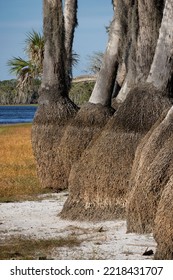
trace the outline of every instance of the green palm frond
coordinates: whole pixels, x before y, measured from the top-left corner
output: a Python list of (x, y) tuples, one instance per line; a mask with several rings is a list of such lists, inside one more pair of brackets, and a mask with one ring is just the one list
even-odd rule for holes
[(20, 57), (13, 57), (12, 59), (8, 60), (7, 64), (10, 68), (10, 73), (17, 75), (21, 75), (22, 72), (27, 71), (31, 71), (32, 65), (30, 61), (27, 61), (23, 59)]
[(7, 64), (10, 68), (10, 71), (11, 73), (16, 75), (18, 80), (17, 87), (22, 88), (22, 89), (25, 87), (29, 88), (31, 86), (36, 75), (35, 72), (36, 74), (35, 68), (31, 61), (27, 61), (23, 59), (20, 57), (14, 57), (8, 61)]
[(34, 50), (39, 48), (43, 50), (44, 50), (44, 39), (42, 34), (38, 32), (35, 31), (35, 30), (31, 30), (33, 31), (27, 33), (27, 37), (25, 41), (26, 46), (25, 51), (29, 54)]
[(33, 30), (27, 34), (27, 37), (25, 41), (26, 47), (25, 46), (25, 51), (29, 58), (33, 63), (33, 64), (37, 65), (38, 68), (43, 68), (40, 66), (42, 66), (44, 54), (44, 39), (42, 34)]

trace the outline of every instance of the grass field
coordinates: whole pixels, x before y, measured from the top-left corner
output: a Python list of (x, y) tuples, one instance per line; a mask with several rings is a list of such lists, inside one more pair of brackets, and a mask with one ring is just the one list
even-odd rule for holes
[[(29, 200), (37, 199), (37, 194), (45, 193), (46, 191), (41, 188), (38, 181), (36, 171), (36, 165), (32, 151), (31, 140), (31, 124), (21, 124), (19, 125), (14, 125), (0, 126), (0, 202), (5, 202)], [(24, 238), (20, 236), (12, 236), (8, 238), (0, 240), (0, 260), (5, 259), (46, 259), (52, 249), (59, 247), (68, 247), (79, 246), (80, 242), (76, 237), (70, 236), (63, 238), (42, 239), (36, 240), (29, 238)]]
[(81, 241), (80, 241), (76, 238), (78, 237), (68, 236), (64, 238), (54, 239), (39, 239), (37, 240), (18, 237), (11, 237), (11, 238), (4, 241), (3, 239), (2, 245), (0, 241), (0, 260), (17, 259), (22, 260), (47, 259), (47, 255), (49, 255), (51, 250), (54, 248), (63, 247), (70, 248), (78, 246), (80, 246)]
[(0, 202), (16, 201), (20, 200), (29, 199), (29, 197), (39, 193), (43, 193), (38, 181), (36, 171), (36, 167), (31, 145), (31, 124), (22, 124), (18, 125), (14, 125), (0, 126)]

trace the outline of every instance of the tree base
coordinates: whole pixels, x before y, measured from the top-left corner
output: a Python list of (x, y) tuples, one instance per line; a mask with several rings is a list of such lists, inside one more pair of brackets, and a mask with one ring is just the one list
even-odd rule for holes
[(157, 248), (155, 256), (155, 259), (164, 260), (173, 260), (173, 203), (172, 205), (173, 197), (173, 178), (171, 175), (171, 177), (163, 192), (161, 199), (159, 203), (155, 221), (154, 232), (154, 237), (157, 243)]
[[(76, 105), (72, 103), (69, 99), (64, 97), (60, 97), (58, 102), (52, 102), (45, 104), (40, 104), (35, 115), (32, 128), (32, 144), (34, 155), (36, 159), (37, 165), (37, 169), (38, 177), (40, 181), (43, 188), (56, 189), (58, 182), (57, 170), (61, 170), (62, 180), (64, 175), (63, 168), (62, 159), (57, 151), (66, 126), (76, 114), (78, 109)], [(64, 188), (64, 185), (61, 189), (59, 186), (59, 190)]]
[(113, 204), (111, 205), (104, 202), (102, 204), (89, 202), (82, 200), (83, 201), (76, 200), (69, 198), (65, 203), (63, 207), (63, 209), (60, 214), (61, 218), (66, 219), (84, 221), (101, 221), (108, 220), (123, 219), (125, 215), (124, 210), (125, 212), (125, 207), (122, 207), (121, 203), (117, 204)]
[(173, 146), (172, 139), (173, 127), (173, 123), (172, 118), (168, 118), (166, 112), (165, 112), (148, 133), (141, 142), (137, 149), (135, 159), (133, 165), (131, 177), (131, 181), (132, 191), (128, 202), (127, 209), (127, 228), (128, 232), (149, 233), (153, 231), (154, 221), (159, 201), (162, 193), (173, 171)]
[(59, 155), (63, 160), (63, 173), (61, 169), (57, 170), (56, 176), (58, 177), (58, 181), (56, 187), (58, 191), (60, 187), (61, 188), (65, 188), (67, 185), (69, 174), (72, 166), (80, 157), (82, 153), (90, 143), (92, 139), (96, 140), (100, 132), (114, 112), (114, 108), (105, 107), (99, 104), (95, 105), (95, 104), (88, 103), (83, 105), (75, 117), (66, 128), (60, 144), (58, 150)]
[[(72, 167), (69, 178), (69, 197), (62, 212), (62, 217), (71, 218), (76, 211), (75, 208), (76, 206), (82, 220), (83, 207), (87, 209), (87, 205), (97, 205), (93, 207), (97, 210), (95, 212), (91, 210), (90, 219), (92, 219), (92, 213), (94, 218), (97, 219), (97, 211), (100, 207), (100, 203), (106, 208), (102, 207), (102, 219), (107, 219), (107, 212), (112, 213), (112, 219), (125, 217), (125, 206), (130, 190), (129, 180), (136, 149), (141, 139), (156, 121), (164, 110), (170, 106), (169, 100), (163, 98), (156, 90), (150, 87), (140, 85), (131, 91), (124, 102), (119, 108), (112, 118), (108, 122), (97, 139), (84, 151), (81, 157)], [(116, 205), (120, 205), (121, 200), (121, 212), (115, 210)], [(66, 209), (71, 209), (71, 213)], [(100, 218), (100, 214), (98, 214), (98, 218)]]

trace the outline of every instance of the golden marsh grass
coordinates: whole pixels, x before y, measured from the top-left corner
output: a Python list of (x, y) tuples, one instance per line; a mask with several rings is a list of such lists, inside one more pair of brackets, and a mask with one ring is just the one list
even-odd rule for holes
[(39, 184), (37, 177), (36, 170), (36, 166), (34, 158), (32, 151), (31, 140), (31, 124), (20, 124), (22, 125), (4, 126), (0, 126), (0, 201), (23, 200), (29, 196), (37, 194), (43, 192)]

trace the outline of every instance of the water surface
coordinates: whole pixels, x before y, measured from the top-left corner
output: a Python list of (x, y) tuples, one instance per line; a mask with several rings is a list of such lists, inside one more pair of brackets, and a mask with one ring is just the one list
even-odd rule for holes
[(0, 106), (0, 124), (10, 124), (25, 123), (29, 123), (33, 121), (34, 115), (36, 111), (37, 107), (38, 106), (24, 106), (20, 105), (22, 106)]

